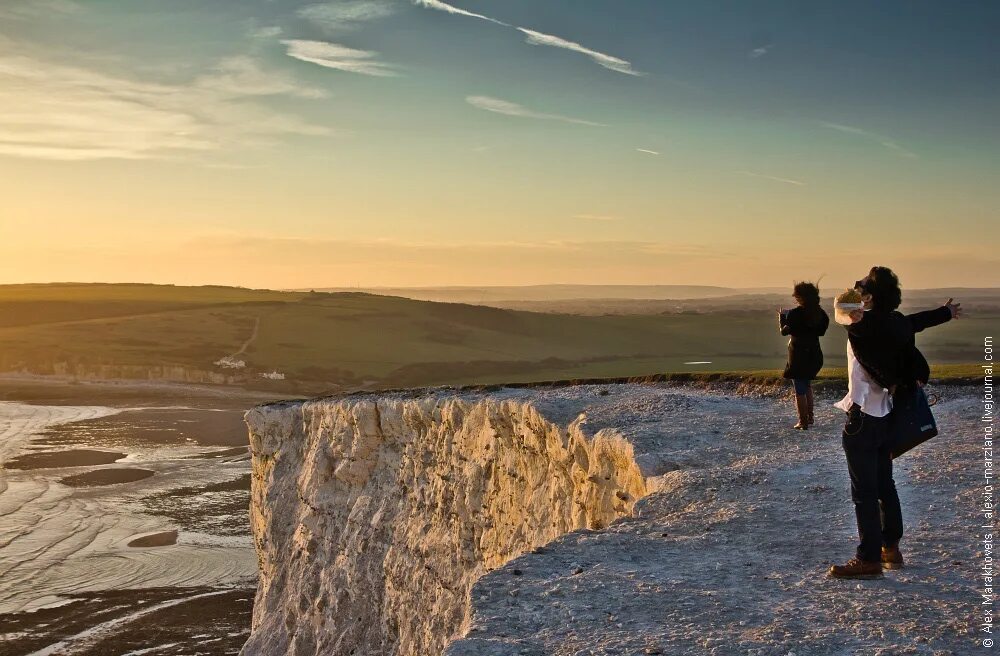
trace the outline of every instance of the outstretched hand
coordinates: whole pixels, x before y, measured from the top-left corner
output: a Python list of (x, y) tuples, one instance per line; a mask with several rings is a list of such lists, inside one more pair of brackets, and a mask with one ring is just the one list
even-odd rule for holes
[(962, 316), (962, 312), (961, 303), (954, 303), (953, 298), (949, 298), (945, 305), (951, 313), (951, 318), (958, 318)]

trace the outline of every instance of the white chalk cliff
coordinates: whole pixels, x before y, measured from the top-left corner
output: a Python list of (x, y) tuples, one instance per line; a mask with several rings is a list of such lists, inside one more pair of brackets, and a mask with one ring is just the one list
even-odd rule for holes
[[(974, 596), (975, 577), (947, 570), (945, 563), (974, 560), (974, 544), (961, 542), (942, 547), (920, 513), (920, 488), (905, 488), (904, 505), (913, 534), (907, 544), (930, 569), (900, 570), (895, 579), (920, 587), (921, 594), (901, 598), (884, 586), (863, 588), (822, 578), (826, 565), (851, 556), (855, 538), (843, 460), (837, 440), (839, 414), (824, 405), (818, 409), (818, 428), (804, 435), (788, 428), (788, 411), (773, 400), (730, 397), (660, 385), (619, 385), (469, 393), (442, 391), (359, 395), (263, 405), (247, 413), (253, 459), (251, 522), (259, 559), (260, 579), (246, 656), (300, 655), (503, 656), (508, 655), (730, 653), (785, 654), (807, 644), (809, 654), (864, 653), (886, 645), (892, 653), (940, 653), (971, 642), (957, 622)], [(960, 448), (943, 436), (912, 457), (913, 470), (896, 474), (902, 488), (916, 471), (960, 495), (958, 473), (940, 459)], [(972, 502), (936, 518), (958, 525), (974, 519)], [(938, 412), (943, 426), (963, 421), (964, 405), (949, 415), (947, 405)], [(893, 617), (875, 612), (892, 602)]]
[(394, 654), (418, 656), (441, 653), (447, 641), (466, 630), (471, 585), (486, 572), (569, 531), (585, 527), (597, 529), (630, 512), (636, 499), (647, 493), (644, 478), (634, 460), (632, 446), (621, 435), (605, 430), (588, 439), (578, 421), (563, 427), (550, 422), (525, 400), (490, 398), (468, 399), (437, 395), (416, 399), (364, 396), (262, 406), (248, 413), (253, 457), (252, 525), (260, 559), (261, 576), (252, 635), (244, 654)]

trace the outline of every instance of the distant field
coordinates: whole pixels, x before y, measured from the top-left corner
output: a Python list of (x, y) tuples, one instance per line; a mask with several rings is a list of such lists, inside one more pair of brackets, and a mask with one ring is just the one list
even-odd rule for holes
[(546, 285), (477, 287), (473, 286), (422, 287), (404, 288), (319, 288), (312, 291), (331, 292), (360, 292), (386, 296), (396, 296), (418, 300), (465, 303), (488, 305), (505, 302), (546, 302), (570, 299), (686, 299), (723, 297), (742, 294), (754, 294), (778, 291), (773, 288), (740, 289), (716, 286), (694, 285), (594, 285), (552, 284)]
[(162, 285), (120, 284), (111, 285), (97, 284), (51, 284), (47, 285), (0, 285), (0, 327), (36, 325), (66, 321), (128, 316), (238, 303), (284, 302), (301, 295), (263, 290), (251, 290), (228, 287), (178, 287)]
[[(754, 310), (769, 309), (791, 303), (791, 288), (739, 288), (680, 285), (538, 285), (517, 287), (436, 287), (414, 288), (330, 288), (314, 290), (326, 292), (358, 292), (440, 302), (467, 303), (508, 309), (569, 314), (650, 314), (678, 312), (713, 312), (727, 310)], [(942, 302), (951, 296), (960, 299), (971, 308), (1000, 311), (1000, 288), (939, 288), (935, 289), (905, 289), (903, 306), (921, 307)], [(843, 290), (829, 284), (822, 287), (824, 305), (830, 305), (834, 296)]]
[[(620, 314), (707, 313), (744, 311), (757, 312), (790, 306), (792, 300), (789, 293), (772, 293), (768, 294), (744, 294), (712, 298), (659, 300), (655, 299), (567, 299), (544, 301), (486, 301), (481, 304), (505, 309), (585, 315)], [(1000, 314), (1000, 291), (994, 294), (956, 293), (922, 290), (907, 292), (901, 311), (905, 312), (938, 306), (951, 297), (959, 299), (968, 311), (979, 316)], [(833, 303), (833, 295), (823, 298), (823, 306), (829, 308)]]
[[(633, 376), (661, 372), (757, 371), (778, 369), (783, 365), (786, 339), (776, 333), (773, 309), (714, 309), (701, 313), (583, 315), (531, 312), (354, 293), (283, 292), (215, 287), (182, 287), (139, 285), (0, 285), (0, 370), (96, 377), (163, 378), (202, 382), (228, 382), (274, 389), (311, 391), (348, 388), (490, 383), (575, 378)], [(980, 357), (982, 338), (996, 322), (1000, 313), (986, 310), (918, 337), (922, 349), (934, 363), (973, 363)], [(835, 324), (823, 342), (829, 366), (844, 366), (844, 334)], [(227, 355), (246, 364), (229, 369), (213, 364)], [(285, 380), (266, 380), (260, 375), (275, 372)]]

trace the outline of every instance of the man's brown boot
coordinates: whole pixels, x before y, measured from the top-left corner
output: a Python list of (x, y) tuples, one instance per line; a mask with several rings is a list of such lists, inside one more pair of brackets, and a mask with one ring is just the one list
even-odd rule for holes
[(809, 426), (815, 423), (814, 414), (814, 400), (813, 391), (811, 387), (810, 387), (807, 392), (806, 396), (807, 400), (807, 422)]
[(893, 546), (883, 546), (881, 552), (881, 562), (883, 568), (891, 570), (901, 569), (904, 565), (904, 559), (897, 545)]
[(808, 418), (808, 403), (806, 395), (795, 394), (796, 407), (798, 418), (798, 423), (792, 427), (795, 429), (802, 430), (807, 430), (809, 425)]
[(874, 562), (864, 561), (857, 558), (854, 558), (843, 565), (835, 565), (830, 568), (829, 575), (834, 578), (853, 579), (874, 579), (883, 577), (881, 562)]

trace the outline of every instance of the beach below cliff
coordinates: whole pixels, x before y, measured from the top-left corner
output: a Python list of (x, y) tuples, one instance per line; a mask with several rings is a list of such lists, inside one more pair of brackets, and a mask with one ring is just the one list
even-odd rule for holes
[(0, 570), (5, 584), (0, 589), (0, 654), (231, 654), (239, 652), (248, 632), (257, 568), (248, 530), (249, 466), (243, 411), (261, 397), (235, 390), (140, 384), (56, 384), (5, 380), (0, 385), (0, 501)]

